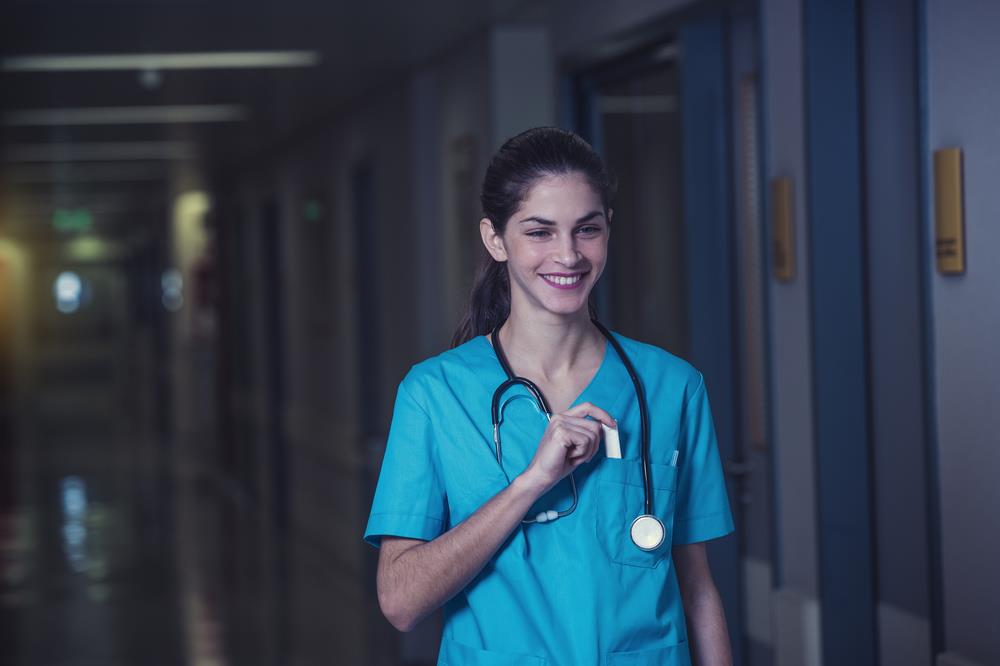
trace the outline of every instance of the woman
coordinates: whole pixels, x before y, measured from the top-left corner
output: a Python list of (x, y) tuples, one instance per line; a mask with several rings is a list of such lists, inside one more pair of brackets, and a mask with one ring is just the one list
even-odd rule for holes
[[(591, 317), (590, 295), (607, 262), (614, 186), (599, 156), (577, 135), (553, 128), (536, 128), (509, 139), (491, 161), (483, 184), (481, 236), (489, 255), (475, 282), (469, 311), (456, 334), (452, 349), (414, 366), (400, 384), (384, 460), (365, 537), (380, 550), (377, 596), (385, 616), (403, 632), (443, 605), (445, 622), (438, 664), (675, 665), (732, 663), (722, 606), (707, 563), (703, 542), (734, 530), (702, 375), (686, 362), (661, 349), (602, 329)], [(525, 384), (512, 384), (499, 393), (500, 438), (495, 438), (492, 415), (495, 390), (511, 376), (527, 378), (538, 388), (552, 416), (547, 422)], [(652, 542), (633, 542), (633, 519), (652, 513)], [(647, 404), (648, 490), (642, 457), (644, 424), (639, 399)], [(639, 385), (631, 381), (627, 360), (633, 365)]]

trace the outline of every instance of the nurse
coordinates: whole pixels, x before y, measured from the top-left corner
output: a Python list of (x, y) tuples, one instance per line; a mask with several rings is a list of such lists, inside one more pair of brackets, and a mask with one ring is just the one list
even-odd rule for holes
[[(599, 156), (579, 136), (554, 128), (536, 128), (509, 139), (492, 158), (483, 182), (480, 233), (488, 254), (474, 282), (469, 309), (448, 350), (413, 366), (399, 385), (385, 456), (364, 537), (380, 550), (377, 581), (379, 604), (392, 625), (405, 632), (443, 606), (444, 626), (438, 663), (451, 666), (544, 665), (554, 666), (731, 664), (731, 650), (722, 605), (707, 562), (704, 542), (734, 531), (705, 385), (697, 369), (661, 348), (611, 332), (636, 369), (648, 405), (651, 511), (665, 527), (664, 542), (651, 550), (639, 549), (630, 537), (630, 524), (645, 511), (639, 399), (621, 357), (592, 321), (591, 293), (607, 264), (614, 184)], [(553, 417), (547, 421), (522, 385), (504, 392), (501, 422), (502, 456), (497, 455), (491, 418), (493, 391), (508, 378), (497, 353), (503, 351), (514, 375), (534, 381), (548, 402)], [(616, 430), (620, 452), (602, 440), (602, 424)], [(562, 517), (542, 523), (532, 519), (544, 512)]]

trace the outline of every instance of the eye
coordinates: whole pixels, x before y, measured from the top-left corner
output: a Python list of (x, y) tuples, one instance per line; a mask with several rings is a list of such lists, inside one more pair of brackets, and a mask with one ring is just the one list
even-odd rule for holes
[(602, 230), (599, 226), (593, 225), (584, 225), (586, 226), (579, 227), (577, 231), (585, 235), (593, 235), (598, 233)]
[(540, 238), (541, 237), (546, 236), (550, 233), (546, 230), (540, 229), (535, 229), (537, 230), (532, 230), (526, 233), (527, 236), (532, 237)]

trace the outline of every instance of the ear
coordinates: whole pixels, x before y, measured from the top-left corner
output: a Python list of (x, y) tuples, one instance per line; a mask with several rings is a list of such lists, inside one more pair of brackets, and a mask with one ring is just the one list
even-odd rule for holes
[(607, 212), (607, 235), (610, 239), (611, 229), (611, 222), (614, 214), (614, 210), (609, 208)]
[(507, 261), (507, 254), (502, 238), (496, 231), (491, 221), (487, 218), (482, 218), (480, 222), (480, 231), (482, 240), (487, 250), (494, 259), (499, 262), (503, 262)]

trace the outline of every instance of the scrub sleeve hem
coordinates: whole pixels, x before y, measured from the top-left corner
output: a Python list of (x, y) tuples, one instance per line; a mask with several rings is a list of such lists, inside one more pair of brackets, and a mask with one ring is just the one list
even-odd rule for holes
[(725, 536), (735, 531), (730, 511), (724, 511), (705, 516), (683, 519), (675, 519), (673, 545), (683, 545), (701, 542)]
[(441, 534), (444, 523), (442, 519), (420, 514), (386, 513), (377, 513), (370, 516), (364, 539), (368, 543), (378, 549), (381, 545), (381, 536), (395, 536), (430, 541)]

